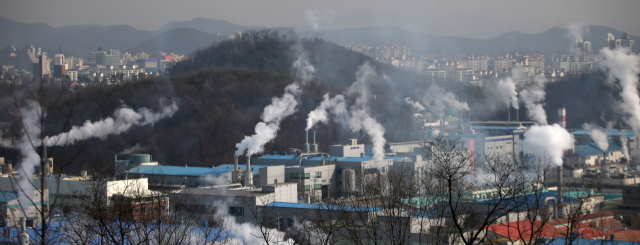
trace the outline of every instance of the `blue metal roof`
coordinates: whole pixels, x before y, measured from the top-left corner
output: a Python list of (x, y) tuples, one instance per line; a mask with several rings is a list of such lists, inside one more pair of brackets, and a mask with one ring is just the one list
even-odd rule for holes
[(521, 128), (523, 126), (508, 126), (510, 127), (502, 126), (473, 126), (472, 124), (472, 129), (477, 130), (475, 129), (480, 129), (485, 130), (483, 129), (498, 130), (517, 130)]
[(18, 198), (16, 193), (12, 192), (0, 192), (0, 202), (9, 202), (17, 199)]
[[(538, 192), (538, 193), (523, 195), (505, 199), (495, 199), (483, 201), (479, 201), (475, 203), (490, 204), (496, 204), (501, 201), (504, 205), (510, 205), (510, 208), (516, 210), (522, 210), (537, 208), (545, 205), (544, 200), (548, 197), (555, 197), (558, 201), (559, 197), (556, 193), (548, 192)], [(573, 203), (579, 200), (574, 198), (563, 196), (564, 203)]]
[(278, 154), (274, 155), (265, 155), (259, 158), (262, 159), (267, 159), (284, 160), (295, 160), (299, 161), (299, 159), (298, 155), (281, 155)]
[[(219, 176), (228, 173), (234, 169), (234, 164), (224, 164), (214, 168), (196, 167), (170, 166), (164, 166), (142, 165), (139, 166), (126, 171), (127, 173), (136, 174), (150, 174), (163, 175), (186, 176)], [(251, 167), (254, 176), (259, 174), (259, 169), (268, 166), (255, 165)], [(242, 164), (244, 165), (239, 165), (239, 169), (244, 170), (246, 169), (246, 165)]]
[[(614, 136), (621, 136), (630, 137), (635, 135), (635, 133), (633, 131), (624, 129), (622, 130), (610, 129), (603, 129), (603, 130), (607, 135)], [(570, 133), (577, 135), (588, 135), (590, 131), (591, 130), (577, 130)]]
[[(278, 208), (306, 209), (329, 209), (329, 206), (320, 204), (300, 203), (276, 202), (275, 202), (268, 204), (264, 206)], [(377, 211), (382, 209), (378, 207), (371, 207), (349, 206), (338, 206), (334, 207), (332, 206), (331, 210), (339, 210), (362, 211)]]
[[(342, 162), (358, 162), (373, 161), (373, 156), (369, 156), (365, 157), (349, 157), (337, 158), (337, 161)], [(387, 155), (383, 158), (387, 160), (390, 159), (395, 162), (397, 161), (401, 161), (404, 157), (400, 156), (393, 156)], [(331, 157), (334, 158), (335, 160), (335, 157)]]
[[(583, 156), (590, 156), (603, 154), (602, 150), (598, 148), (597, 144), (594, 142), (589, 142), (589, 143), (585, 145), (575, 146), (574, 149), (574, 154), (585, 157)], [(609, 145), (607, 151), (610, 152), (617, 151), (621, 151), (622, 147), (618, 142), (614, 141), (609, 141)]]

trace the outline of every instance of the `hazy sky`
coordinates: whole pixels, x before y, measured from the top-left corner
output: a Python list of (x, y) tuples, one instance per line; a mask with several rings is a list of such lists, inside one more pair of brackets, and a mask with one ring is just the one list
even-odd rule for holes
[[(633, 34), (638, 34), (640, 19), (640, 1), (636, 0), (621, 1), (565, 0), (558, 1), (538, 0), (521, 1), (517, 0), (462, 0), (448, 1), (402, 0), (386, 1), (364, 0), (356, 1), (334, 0), (313, 1), (297, 0), (176, 0), (99, 0), (1, 0), (0, 15), (22, 22), (32, 23), (41, 22), (57, 27), (66, 25), (97, 24), (109, 25), (126, 24), (138, 29), (155, 30), (172, 20), (190, 20), (196, 17), (202, 17), (226, 20), (236, 24), (245, 25), (273, 27), (305, 25), (305, 13), (311, 11), (332, 13), (321, 17), (343, 20), (354, 12), (415, 16), (438, 17), (456, 15), (470, 15), (482, 24), (487, 19), (476, 17), (481, 16), (505, 22), (516, 22), (521, 23), (534, 22), (539, 26), (553, 27), (560, 23), (581, 22), (608, 26), (627, 31)], [(358, 27), (364, 25), (382, 25), (386, 23), (359, 23), (352, 26), (347, 23), (327, 27)]]

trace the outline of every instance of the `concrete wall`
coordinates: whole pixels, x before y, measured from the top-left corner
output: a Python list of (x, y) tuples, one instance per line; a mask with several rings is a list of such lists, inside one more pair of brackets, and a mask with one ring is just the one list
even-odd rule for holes
[(266, 185), (262, 187), (263, 192), (275, 193), (275, 202), (284, 202), (297, 203), (298, 194), (297, 183), (283, 183), (285, 184), (280, 184)]
[(254, 185), (257, 187), (273, 184), (276, 184), (285, 183), (285, 167), (282, 165), (278, 166), (272, 166), (261, 168), (259, 170), (259, 176), (258, 181), (254, 180)]
[(364, 155), (365, 149), (365, 145), (361, 144), (356, 144), (358, 145), (331, 145), (330, 148), (330, 155), (333, 157), (361, 157), (363, 153)]
[(623, 205), (630, 205), (639, 206), (640, 208), (640, 185), (636, 184), (634, 185), (626, 185), (622, 186), (622, 188), (623, 202), (622, 200)]

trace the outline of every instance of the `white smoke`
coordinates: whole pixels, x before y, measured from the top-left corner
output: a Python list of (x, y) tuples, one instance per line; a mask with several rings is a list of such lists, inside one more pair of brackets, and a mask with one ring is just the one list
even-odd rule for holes
[(281, 98), (272, 97), (272, 103), (265, 108), (261, 116), (262, 122), (259, 122), (255, 127), (255, 134), (251, 136), (246, 136), (241, 142), (236, 144), (237, 149), (235, 153), (236, 156), (243, 155), (246, 150), (246, 156), (249, 157), (255, 154), (263, 152), (264, 145), (274, 139), (279, 129), (279, 126), (282, 120), (296, 112), (297, 101), (296, 97), (300, 95), (301, 89), (296, 82), (285, 87), (285, 93)]
[(557, 124), (551, 125), (533, 125), (524, 135), (524, 140), (520, 141), (525, 145), (521, 145), (525, 151), (530, 151), (539, 157), (544, 158), (550, 158), (551, 162), (559, 166), (563, 163), (562, 159), (564, 151), (573, 148), (575, 140), (572, 134), (571, 134), (564, 128)]
[(421, 105), (418, 101), (414, 101), (412, 98), (408, 97), (406, 97), (405, 100), (406, 103), (411, 106), (414, 110), (419, 112), (420, 111), (424, 111), (425, 109), (425, 107)]
[(344, 97), (343, 95), (337, 95), (331, 99), (328, 93), (323, 96), (323, 100), (319, 106), (308, 114), (306, 131), (310, 129), (318, 122), (326, 123), (330, 120), (329, 114), (331, 113), (336, 120), (343, 125), (347, 125), (348, 119), (348, 113)]
[(518, 93), (516, 89), (516, 82), (514, 81), (518, 81), (524, 77), (523, 72), (520, 66), (518, 66), (512, 70), (512, 76), (499, 80), (498, 84), (497, 84), (496, 88), (498, 95), (502, 101), (506, 104), (508, 108), (510, 107), (515, 109), (519, 109), (518, 97)]
[(350, 94), (358, 93), (355, 104), (350, 107), (351, 115), (349, 119), (349, 126), (352, 131), (356, 132), (363, 129), (371, 139), (373, 144), (372, 150), (374, 162), (379, 170), (382, 168), (384, 157), (384, 146), (386, 142), (384, 136), (385, 130), (383, 126), (370, 116), (368, 104), (371, 96), (367, 84), (367, 82), (375, 76), (376, 72), (367, 62), (358, 68), (358, 72), (356, 74), (356, 80), (347, 90), (347, 94), (352, 95)]
[(542, 125), (547, 125), (547, 118), (546, 113), (543, 107), (543, 103), (546, 95), (544, 88), (545, 84), (547, 81), (543, 74), (538, 74), (540, 75), (535, 76), (533, 82), (528, 86), (520, 93), (520, 97), (525, 104), (529, 117), (537, 122)]
[[(223, 218), (225, 226), (234, 236), (233, 238), (229, 238), (225, 243), (226, 244), (279, 244), (283, 242), (278, 236), (278, 231), (275, 229), (262, 228), (262, 231), (260, 227), (248, 222), (240, 223), (236, 222), (236, 218), (228, 213), (229, 207), (232, 202), (230, 198), (222, 201), (217, 201), (214, 203), (216, 215)], [(267, 234), (266, 241), (263, 233)], [(238, 205), (244, 205), (243, 203)]]
[(115, 135), (126, 131), (131, 127), (137, 125), (139, 126), (152, 125), (159, 120), (167, 117), (171, 117), (179, 108), (174, 100), (171, 105), (164, 106), (160, 112), (155, 113), (146, 108), (140, 108), (137, 112), (130, 108), (124, 107), (116, 110), (113, 116), (96, 122), (92, 122), (88, 120), (81, 126), (73, 126), (70, 131), (53, 136), (44, 138), (46, 146), (58, 146), (77, 143), (75, 142), (95, 137), (103, 139), (110, 135)]
[(315, 71), (315, 66), (311, 65), (308, 59), (308, 54), (302, 47), (301, 43), (298, 43), (292, 47), (295, 53), (298, 53), (298, 58), (294, 61), (293, 65), (295, 76), (303, 82), (303, 83), (309, 81), (313, 78), (313, 74)]
[(304, 18), (308, 29), (314, 32), (317, 32), (327, 28), (331, 27), (332, 22), (335, 17), (335, 12), (332, 10), (317, 11), (311, 10), (306, 10)]
[(23, 161), (20, 163), (21, 169), (19, 172), (20, 178), (18, 182), (20, 191), (18, 191), (19, 201), (22, 207), (28, 207), (32, 202), (35, 189), (33, 185), (34, 168), (40, 165), (41, 157), (35, 148), (41, 143), (36, 141), (40, 140), (41, 128), (40, 120), (47, 116), (43, 114), (43, 109), (37, 101), (29, 101), (26, 106), (20, 109), (20, 115), (19, 117), (23, 126), (22, 136), (16, 145), (20, 152)]
[(628, 138), (620, 136), (620, 142), (622, 146), (622, 152), (624, 156), (627, 161), (630, 161), (630, 157), (629, 150), (627, 145), (628, 141)]
[(429, 111), (435, 114), (438, 118), (442, 118), (444, 116), (446, 107), (447, 105), (453, 108), (460, 110), (469, 110), (469, 105), (465, 102), (461, 102), (457, 100), (457, 96), (452, 92), (446, 91), (434, 83), (428, 89), (422, 99), (423, 104), (427, 107)]
[(576, 46), (578, 45), (577, 41), (579, 40), (583, 40), (583, 37), (588, 35), (589, 31), (589, 26), (586, 24), (582, 22), (573, 22), (575, 23), (570, 23), (567, 28), (568, 32), (567, 34), (569, 38), (571, 43), (570, 50), (571, 53), (576, 56), (582, 56), (582, 53), (580, 47)]
[[(302, 92), (298, 82), (295, 82), (285, 87), (285, 94), (279, 98), (274, 97), (271, 104), (265, 107), (261, 117), (262, 121), (255, 126), (255, 134), (251, 136), (246, 136), (241, 142), (236, 144), (237, 149), (234, 155), (238, 156), (243, 155), (245, 151), (247, 157), (264, 151), (264, 145), (271, 141), (276, 137), (281, 121), (296, 112), (297, 98)], [(313, 74), (315, 69), (308, 60), (308, 55), (303, 49), (302, 44), (298, 43), (292, 48), (299, 55), (293, 65), (294, 70), (294, 74), (299, 81), (304, 85), (313, 78)]]
[(135, 146), (128, 148), (116, 154), (120, 155), (123, 154), (125, 155), (130, 154), (137, 152), (140, 152), (146, 150), (146, 147), (142, 147), (138, 142)]
[(629, 49), (623, 48), (612, 50), (605, 48), (600, 51), (600, 60), (599, 65), (603, 70), (607, 71), (608, 77), (608, 83), (611, 87), (616, 85), (616, 79), (619, 80), (618, 85), (621, 89), (620, 95), (621, 101), (617, 101), (616, 106), (620, 113), (623, 117), (623, 121), (637, 134), (640, 130), (640, 99), (638, 95), (638, 75), (640, 72), (640, 57), (633, 54), (629, 54)]
[(609, 143), (607, 134), (602, 130), (596, 126), (594, 125), (589, 124), (585, 124), (583, 127), (584, 129), (589, 130), (589, 134), (592, 139), (596, 144), (598, 148), (605, 152), (608, 150)]

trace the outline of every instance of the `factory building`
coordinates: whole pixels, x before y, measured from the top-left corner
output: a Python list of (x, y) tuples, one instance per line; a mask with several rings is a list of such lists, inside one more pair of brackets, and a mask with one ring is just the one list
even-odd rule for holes
[[(223, 185), (227, 183), (231, 183), (234, 167), (232, 164), (224, 164), (213, 168), (199, 167), (175, 166), (141, 165), (128, 170), (125, 173), (126, 178), (148, 178), (150, 188), (169, 188), (178, 189), (182, 188), (214, 186)], [(268, 166), (252, 166), (251, 173), (255, 179), (259, 179), (258, 175), (261, 168)], [(238, 166), (242, 171), (246, 170), (245, 166)]]
[[(203, 212), (207, 211), (211, 211), (215, 212), (217, 208), (228, 208), (227, 213), (234, 218), (237, 223), (254, 222), (257, 220), (253, 213), (258, 213), (258, 208), (275, 202), (288, 203), (295, 203), (298, 201), (297, 194), (297, 185), (294, 183), (282, 183), (280, 184), (266, 185), (261, 188), (251, 189), (204, 188), (188, 188), (169, 194), (169, 200), (175, 200), (180, 199), (185, 194), (189, 195), (190, 200), (188, 205), (195, 205), (197, 208), (191, 209)], [(180, 205), (175, 205), (177, 209), (181, 208)]]

